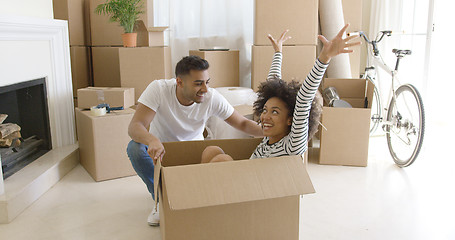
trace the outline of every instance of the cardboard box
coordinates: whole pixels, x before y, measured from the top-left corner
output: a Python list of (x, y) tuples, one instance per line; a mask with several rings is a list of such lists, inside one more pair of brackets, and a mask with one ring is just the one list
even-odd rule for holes
[[(103, 14), (99, 15), (95, 13), (95, 9), (98, 5), (107, 2), (104, 0), (90, 0), (90, 21), (91, 43), (92, 46), (123, 46), (121, 36), (124, 32), (123, 28), (116, 22), (109, 22), (109, 17)], [(144, 31), (143, 25), (146, 29), (154, 26), (153, 21), (153, 0), (144, 0), (142, 2), (144, 7), (143, 9), (144, 13), (140, 15), (136, 26), (135, 30), (138, 34), (138, 46), (148, 46), (150, 45), (145, 45), (148, 40), (148, 36), (142, 35), (141, 37), (139, 33), (140, 32)], [(161, 32), (161, 36), (163, 36), (162, 31)], [(143, 36), (147, 38), (143, 38)]]
[(81, 164), (93, 178), (96, 181), (100, 181), (122, 177), (134, 175), (136, 174), (127, 155), (126, 150), (127, 145), (131, 139), (128, 134), (128, 125), (132, 118), (135, 111), (132, 109), (128, 109), (120, 111), (112, 111), (108, 114), (96, 117), (91, 115), (90, 111), (83, 111), (80, 109), (76, 109), (76, 115), (77, 131), (79, 146)]
[[(316, 46), (310, 45), (304, 46), (283, 46), (282, 78), (283, 80), (288, 81), (295, 80), (300, 81), (304, 81), (304, 80), (311, 70), (316, 60)], [(274, 51), (272, 46), (252, 46), (252, 81), (251, 85), (254, 91), (257, 91), (260, 83), (266, 81), (272, 62)]]
[(70, 49), (71, 66), (72, 78), (73, 93), (73, 97), (77, 97), (77, 89), (88, 87), (92, 84), (91, 77), (90, 51), (91, 50), (87, 47), (71, 46)]
[(239, 50), (219, 51), (208, 51), (190, 50), (188, 54), (198, 56), (208, 61), (210, 66), (208, 70), (211, 79), (210, 83), (210, 87), (227, 87), (240, 86), (239, 77)]
[(87, 88), (79, 89), (77, 93), (78, 93), (78, 107), (83, 109), (87, 109), (91, 107), (102, 103), (106, 103), (110, 105), (110, 107), (120, 107), (122, 106), (126, 109), (134, 105), (135, 101), (135, 93), (133, 88), (120, 88), (98, 87), (89, 87)]
[[(345, 100), (351, 104), (354, 108), (336, 108), (324, 106), (321, 118), (322, 125), (326, 128), (321, 130), (319, 164), (359, 166), (367, 166), (369, 135), (371, 112), (371, 102), (373, 98), (373, 84), (365, 79), (330, 79), (328, 78), (323, 81), (322, 89), (329, 87), (335, 87), (341, 99)], [(364, 109), (365, 97), (368, 99), (368, 107)]]
[[(349, 23), (350, 25), (347, 32), (352, 32), (364, 30), (362, 28), (362, 0), (342, 0), (344, 19), (345, 19), (345, 23)], [(352, 78), (359, 78), (360, 76), (361, 51), (361, 49), (365, 45), (356, 46), (351, 48), (355, 51), (349, 54), (351, 70)], [(362, 41), (360, 38), (355, 41)]]
[(53, 10), (55, 19), (68, 20), (69, 40), (71, 46), (85, 46), (89, 45), (90, 41), (89, 18), (89, 13), (88, 0), (53, 0)]
[(135, 89), (135, 99), (136, 103), (142, 93), (151, 82), (158, 79), (169, 79), (173, 77), (173, 71), (171, 63), (171, 52), (169, 47), (142, 47), (138, 48), (121, 48), (119, 52), (120, 76), (120, 87), (130, 87)]
[(202, 152), (205, 147), (211, 145), (220, 146), (224, 151), (235, 159), (248, 159), (261, 139), (248, 139), (218, 140), (163, 143), (166, 153), (161, 165), (157, 164), (155, 170), (155, 188), (160, 204), (160, 224), (161, 236), (163, 240), (185, 239), (190, 240), (215, 239), (219, 240), (246, 239), (299, 239), (299, 201), (301, 195), (315, 192), (301, 156), (291, 156), (250, 160), (238, 160), (230, 162), (199, 164)]
[(152, 46), (165, 46), (164, 31), (169, 27), (146, 27), (143, 21), (139, 21), (138, 20), (136, 29), (137, 35), (137, 46), (141, 46), (145, 47)]
[(93, 75), (94, 86), (105, 87), (131, 87), (135, 88), (135, 97), (137, 101), (142, 92), (151, 81), (158, 79), (171, 78), (172, 74), (170, 50), (169, 47), (142, 47), (134, 48), (112, 47), (92, 47)]
[(318, 0), (307, 0), (303, 1), (299, 0), (286, 0), (282, 1), (268, 0), (255, 0), (255, 7), (254, 30), (254, 45), (272, 45), (266, 35), (270, 34), (276, 38), (278, 38), (284, 30), (289, 29), (288, 36), (292, 36), (292, 38), (286, 41), (285, 45), (317, 45), (318, 23)]

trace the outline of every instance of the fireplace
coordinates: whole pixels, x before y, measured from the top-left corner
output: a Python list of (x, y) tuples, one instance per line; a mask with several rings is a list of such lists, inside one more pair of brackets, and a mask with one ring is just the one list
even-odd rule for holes
[[(79, 163), (79, 148), (76, 140), (70, 58), (69, 52), (68, 21), (16, 16), (0, 15), (0, 87), (6, 87), (21, 83), (27, 83), (31, 80), (38, 79), (45, 82), (45, 86), (33, 87), (34, 91), (45, 93), (42, 97), (47, 100), (47, 119), (43, 120), (48, 123), (49, 128), (40, 126), (41, 132), (34, 133), (43, 143), (38, 149), (50, 149), (49, 151), (6, 179), (0, 178), (0, 223), (6, 223), (10, 222), (61, 179), (67, 173)], [(0, 156), (0, 164), (5, 160)], [(13, 117), (6, 118), (11, 122)], [(2, 99), (0, 105), (5, 106)], [(34, 97), (40, 93), (33, 93)], [(46, 108), (44, 104), (41, 110)], [(31, 121), (36, 120), (25, 119)]]
[(0, 148), (2, 163), (3, 179), (7, 178), (44, 154), (52, 149), (52, 143), (50, 139), (50, 129), (48, 113), (46, 84), (45, 77), (39, 79), (22, 82), (6, 86), (0, 87), (0, 114), (5, 114), (8, 116), (3, 123), (12, 123), (20, 126), (20, 137), (16, 144), (8, 147), (6, 146)]

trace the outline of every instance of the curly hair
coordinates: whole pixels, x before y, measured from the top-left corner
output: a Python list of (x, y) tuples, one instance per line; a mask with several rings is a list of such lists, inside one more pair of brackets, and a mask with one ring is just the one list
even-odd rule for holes
[[(293, 117), (296, 101), (297, 94), (302, 84), (294, 80), (290, 82), (286, 82), (278, 77), (274, 77), (260, 84), (257, 94), (259, 95), (253, 106), (254, 108), (254, 113), (256, 116), (260, 116), (263, 110), (265, 103), (271, 98), (276, 97), (282, 100), (286, 105), (289, 111), (289, 115), (287, 116)], [(308, 141), (314, 136), (318, 129), (319, 120), (321, 115), (322, 109), (322, 96), (319, 91), (317, 91), (311, 107), (309, 119)]]
[(292, 118), (296, 102), (296, 96), (301, 84), (296, 81), (286, 82), (281, 79), (277, 77), (274, 77), (260, 84), (257, 94), (259, 95), (253, 106), (255, 115), (260, 116), (263, 110), (265, 103), (271, 98), (276, 97), (283, 101), (286, 105), (289, 111), (289, 116)]

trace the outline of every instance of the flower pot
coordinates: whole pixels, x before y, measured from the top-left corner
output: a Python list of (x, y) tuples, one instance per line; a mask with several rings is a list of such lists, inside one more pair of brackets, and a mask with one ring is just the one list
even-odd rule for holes
[(136, 47), (137, 45), (137, 33), (125, 33), (123, 34), (122, 35), (122, 39), (124, 48), (125, 47)]

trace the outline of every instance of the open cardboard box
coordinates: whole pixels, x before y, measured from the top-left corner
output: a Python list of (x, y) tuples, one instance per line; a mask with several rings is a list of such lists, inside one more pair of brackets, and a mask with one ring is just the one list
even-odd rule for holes
[[(300, 195), (314, 193), (314, 189), (301, 156), (291, 156), (248, 160), (253, 151), (262, 139), (245, 139), (213, 140), (163, 143), (166, 153), (162, 163), (157, 163), (155, 170), (155, 196), (159, 198), (161, 235), (164, 240), (184, 239), (188, 240), (217, 239), (299, 239), (299, 219)], [(209, 145), (220, 146), (225, 152), (233, 157), (236, 161), (203, 164), (199, 164), (202, 151)]]
[[(321, 93), (326, 87), (335, 87), (340, 98), (350, 103), (354, 108), (337, 108), (324, 106), (321, 118), (322, 125), (326, 128), (322, 128), (320, 140), (320, 147), (319, 164), (359, 166), (367, 166), (370, 122), (374, 85), (369, 81), (365, 79), (333, 79), (327, 78), (323, 81)], [(369, 102), (367, 108), (364, 107), (365, 101), (365, 96)]]

